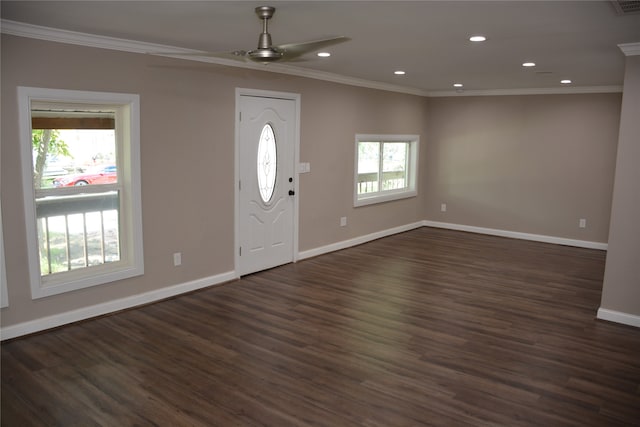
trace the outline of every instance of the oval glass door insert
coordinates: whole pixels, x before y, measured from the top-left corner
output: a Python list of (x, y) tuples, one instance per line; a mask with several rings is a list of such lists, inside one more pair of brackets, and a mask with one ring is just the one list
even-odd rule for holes
[(275, 136), (272, 128), (270, 124), (266, 124), (263, 128), (260, 136), (257, 153), (257, 172), (258, 184), (260, 195), (264, 203), (268, 203), (273, 196), (275, 187), (277, 166), (277, 154)]

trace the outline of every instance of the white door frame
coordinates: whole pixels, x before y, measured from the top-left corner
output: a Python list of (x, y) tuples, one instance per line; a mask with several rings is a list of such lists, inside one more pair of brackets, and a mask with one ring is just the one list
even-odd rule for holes
[(294, 263), (298, 260), (299, 192), (299, 166), (300, 130), (300, 94), (243, 88), (236, 88), (235, 95), (235, 152), (234, 175), (234, 274), (236, 278), (240, 278), (240, 197), (239, 193), (240, 171), (240, 96), (247, 96), (291, 100), (295, 102), (295, 126), (293, 148), (294, 146), (294, 163), (293, 167), (294, 175), (294, 189), (295, 193), (293, 211), (293, 232), (292, 259)]

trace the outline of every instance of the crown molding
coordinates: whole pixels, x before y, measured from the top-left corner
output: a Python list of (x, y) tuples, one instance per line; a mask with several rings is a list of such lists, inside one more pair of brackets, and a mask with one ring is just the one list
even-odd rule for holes
[(343, 75), (287, 65), (271, 64), (269, 67), (273, 65), (278, 68), (270, 71), (302, 77), (304, 77), (348, 85), (381, 90), (421, 96), (427, 96), (427, 92), (423, 90), (419, 89), (362, 79), (346, 76)]
[(40, 26), (2, 19), (0, 28), (1, 32), (6, 34), (23, 37), (76, 45), (137, 53), (147, 53), (156, 49), (168, 47), (160, 45), (110, 37), (77, 32)]
[[(263, 65), (251, 62), (246, 62), (196, 55), (202, 51), (171, 46), (71, 31), (1, 19), (0, 24), (0, 31), (5, 34), (54, 42), (140, 54), (150, 54), (156, 56), (201, 62), (261, 71), (278, 73), (360, 87), (427, 97), (478, 96), (559, 94), (599, 93), (622, 92), (622, 86), (567, 87), (559, 88), (534, 88), (446, 91), (431, 91), (357, 78), (326, 72), (288, 65), (276, 64)], [(640, 54), (640, 43), (618, 45), (626, 55), (635, 55)]]
[(637, 43), (631, 43), (619, 44), (618, 46), (626, 56), (633, 56), (640, 55), (640, 42), (635, 42)]
[(619, 93), (623, 92), (623, 86), (617, 86), (593, 86), (571, 87), (545, 88), (532, 88), (510, 89), (477, 90), (449, 91), (435, 91), (427, 92), (425, 96), (432, 97), (479, 96), (497, 96), (520, 95), (542, 95), (565, 94), (578, 94), (601, 93)]

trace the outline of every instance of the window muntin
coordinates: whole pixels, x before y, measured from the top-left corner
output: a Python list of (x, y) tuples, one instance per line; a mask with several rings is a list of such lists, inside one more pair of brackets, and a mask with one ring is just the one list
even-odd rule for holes
[(257, 152), (257, 177), (260, 196), (264, 203), (269, 203), (272, 199), (275, 188), (277, 169), (277, 146), (272, 126), (268, 123), (263, 126), (259, 140)]
[(19, 88), (20, 125), (23, 160), (23, 177), (32, 296), (37, 298), (135, 276), (143, 273), (140, 195), (139, 156), (139, 100), (138, 95), (86, 92), (30, 88)]
[(419, 137), (415, 135), (356, 135), (356, 165), (355, 176), (354, 205), (358, 206), (415, 196), (417, 194), (416, 185), (417, 157)]

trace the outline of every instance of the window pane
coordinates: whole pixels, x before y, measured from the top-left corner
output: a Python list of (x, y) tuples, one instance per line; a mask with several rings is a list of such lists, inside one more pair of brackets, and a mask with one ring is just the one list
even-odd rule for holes
[(404, 188), (407, 186), (406, 177), (408, 153), (408, 143), (402, 142), (387, 142), (383, 144), (383, 165), (382, 190), (390, 190)]
[(115, 131), (111, 129), (36, 129), (32, 130), (33, 148), (34, 184), (35, 189), (43, 188), (64, 187), (99, 184), (109, 184), (117, 182), (117, 173), (115, 153), (116, 149)]
[(358, 194), (364, 194), (378, 191), (378, 180), (380, 153), (380, 142), (358, 142), (358, 179), (357, 188)]
[(265, 124), (261, 133), (258, 145), (257, 164), (257, 171), (258, 185), (261, 198), (266, 203), (270, 201), (273, 195), (276, 181), (277, 163), (277, 154), (275, 136), (272, 128), (269, 124)]
[(38, 239), (40, 259), (40, 268), (42, 276), (120, 260), (120, 243), (118, 213), (119, 207), (119, 199), (117, 190), (102, 193), (82, 194), (66, 196), (53, 196), (36, 199), (36, 212), (38, 219)]

